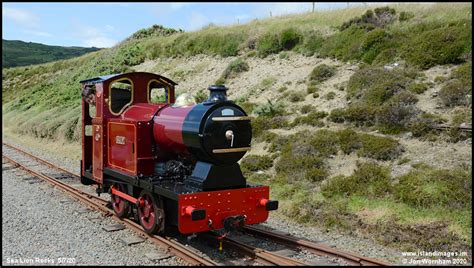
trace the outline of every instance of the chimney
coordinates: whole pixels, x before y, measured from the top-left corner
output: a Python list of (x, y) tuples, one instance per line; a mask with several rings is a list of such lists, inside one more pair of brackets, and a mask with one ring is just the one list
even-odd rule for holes
[(210, 90), (210, 95), (207, 101), (205, 102), (216, 102), (227, 101), (226, 91), (229, 90), (223, 85), (212, 85), (208, 87), (209, 92)]

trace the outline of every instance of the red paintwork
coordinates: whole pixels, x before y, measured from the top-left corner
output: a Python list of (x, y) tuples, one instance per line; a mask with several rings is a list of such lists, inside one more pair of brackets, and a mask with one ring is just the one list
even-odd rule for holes
[(103, 159), (104, 161), (103, 152), (103, 139), (104, 141), (102, 123), (95, 117), (92, 121), (92, 138), (93, 142), (92, 144), (93, 152), (92, 156), (93, 162), (92, 168), (93, 168), (92, 172), (94, 180), (98, 181), (98, 182), (102, 183), (103, 179)]
[(131, 175), (135, 175), (137, 170), (136, 149), (137, 144), (136, 133), (136, 127), (134, 123), (109, 122), (107, 126), (109, 140), (108, 145), (108, 166), (116, 168), (126, 173)]
[(135, 121), (142, 121), (146, 122), (152, 120), (153, 117), (157, 111), (163, 107), (167, 106), (169, 104), (156, 104), (142, 103), (138, 103), (131, 106), (124, 111), (120, 117), (122, 120)]
[[(146, 175), (150, 175), (154, 169), (153, 163), (152, 146), (152, 126), (150, 122), (154, 114), (160, 109), (169, 104), (149, 104), (147, 93), (148, 82), (152, 80), (158, 80), (169, 87), (168, 98), (169, 96), (169, 103), (175, 103), (174, 86), (161, 79), (158, 75), (147, 73), (137, 72), (135, 73), (123, 74), (102, 82), (95, 84), (96, 90), (96, 117), (90, 122), (85, 115), (89, 105), (83, 101), (83, 136), (82, 140), (83, 144), (83, 158), (82, 174), (84, 174), (87, 165), (92, 163), (93, 167), (93, 179), (101, 184), (103, 180), (103, 166), (117, 167), (128, 174), (133, 175), (141, 174)], [(119, 115), (112, 114), (109, 109), (109, 86), (112, 82), (123, 78), (127, 78), (133, 81), (133, 101), (127, 109)], [(116, 136), (120, 133), (124, 134), (126, 130), (121, 130), (117, 133), (108, 129), (109, 122), (131, 124), (135, 126), (135, 130), (133, 134), (125, 134), (135, 136), (127, 136), (128, 145), (123, 148), (112, 145)], [(131, 143), (129, 139), (134, 139), (135, 153), (133, 159), (124, 155), (130, 148)], [(89, 137), (85, 136), (85, 127), (92, 124), (93, 128), (93, 136)], [(109, 132), (113, 135), (109, 145)]]
[(162, 109), (154, 120), (153, 130), (155, 142), (165, 150), (172, 152), (181, 153), (186, 153), (187, 149), (183, 142), (182, 131), (184, 121), (189, 112), (191, 111), (194, 106), (187, 106), (185, 107), (167, 107)]
[[(269, 212), (260, 203), (260, 199), (269, 199), (269, 186), (261, 186), (261, 187), (205, 192), (190, 194), (183, 194), (179, 195), (178, 206), (178, 228), (181, 233), (186, 234), (201, 232), (211, 230), (208, 225), (208, 220), (212, 220), (212, 227), (215, 229), (220, 229), (224, 227), (223, 224), (224, 219), (230, 216), (243, 215), (247, 216), (245, 224), (254, 224), (263, 222), (268, 218)], [(192, 221), (189, 211), (191, 206), (196, 209), (206, 209), (206, 218), (202, 220)]]
[(152, 229), (157, 217), (152, 197), (148, 194), (146, 194), (141, 197), (143, 200), (143, 206), (138, 207), (138, 212), (140, 220), (140, 223), (147, 229)]
[(132, 203), (132, 204), (136, 204), (138, 203), (138, 199), (135, 198), (118, 190), (112, 185), (110, 188), (111, 190), (111, 194), (122, 198)]

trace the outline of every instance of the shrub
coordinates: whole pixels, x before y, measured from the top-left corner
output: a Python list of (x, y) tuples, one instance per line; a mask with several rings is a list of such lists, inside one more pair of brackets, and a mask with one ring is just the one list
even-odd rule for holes
[(327, 116), (327, 113), (325, 112), (311, 111), (308, 115), (295, 118), (291, 125), (294, 126), (302, 124), (306, 124), (308, 125), (320, 127), (324, 126), (324, 123), (319, 120)]
[(343, 176), (338, 176), (330, 178), (327, 182), (321, 186), (322, 195), (328, 198), (336, 197), (334, 195), (342, 195), (347, 196), (358, 195), (370, 197), (382, 197), (391, 192), (392, 188), (390, 182), (390, 173), (388, 168), (383, 167), (371, 162), (361, 163), (357, 163), (357, 168), (352, 175), (347, 177)]
[(301, 108), (301, 110), (300, 110), (302, 114), (306, 114), (313, 110), (315, 108), (312, 105), (308, 104), (307, 105), (303, 105)]
[(330, 100), (334, 99), (336, 95), (335, 92), (330, 92), (326, 94), (325, 97), (326, 100)]
[(387, 70), (377, 67), (367, 67), (359, 70), (350, 77), (347, 89), (348, 97), (354, 99), (360, 99), (368, 104), (375, 105), (381, 105), (397, 93), (406, 89), (412, 80), (410, 71), (406, 70)]
[(272, 116), (268, 121), (268, 128), (271, 129), (284, 128), (288, 126), (289, 126), (288, 120), (285, 117), (281, 116)]
[(461, 81), (457, 79), (453, 79), (446, 83), (439, 92), (439, 96), (442, 102), (445, 106), (450, 107), (462, 105), (466, 105), (470, 103), (470, 99), (467, 99), (467, 95), (469, 92), (465, 86)]
[(223, 73), (221, 77), (222, 77), (225, 79), (233, 78), (237, 76), (238, 74), (249, 70), (249, 66), (247, 62), (246, 62), (242, 59), (239, 58), (231, 62), (228, 66)]
[(453, 79), (457, 79), (461, 81), (466, 87), (472, 86), (472, 62), (470, 61), (467, 63), (463, 64), (457, 68), (452, 72), (451, 77)]
[(288, 97), (290, 102), (299, 102), (304, 100), (305, 98), (304, 94), (301, 92), (292, 91), (289, 95), (289, 97)]
[(412, 105), (419, 101), (418, 100), (417, 96), (412, 93), (408, 91), (401, 91), (394, 95), (389, 101), (391, 103), (396, 103), (406, 105)]
[(252, 133), (253, 137), (257, 138), (261, 136), (265, 130), (269, 129), (269, 125), (268, 123), (269, 117), (265, 116), (259, 116), (251, 120)]
[(313, 167), (306, 171), (305, 175), (305, 179), (312, 182), (319, 182), (327, 178), (328, 174), (328, 173), (325, 169), (317, 168)]
[(410, 83), (409, 90), (412, 92), (416, 94), (421, 94), (425, 92), (428, 88), (428, 85), (424, 83), (412, 83), (411, 85)]
[(331, 111), (329, 116), (328, 119), (329, 120), (336, 123), (343, 123), (345, 120), (345, 109), (341, 108), (336, 108)]
[(404, 22), (409, 20), (415, 17), (415, 15), (411, 12), (404, 11), (400, 12), (399, 16), (399, 20), (400, 22)]
[(283, 115), (285, 112), (284, 105), (280, 102), (273, 103), (272, 101), (268, 100), (267, 99), (267, 103), (258, 106), (253, 109), (253, 113), (260, 116), (272, 116)]
[(311, 32), (306, 34), (301, 48), (301, 53), (306, 56), (311, 56), (313, 55), (320, 50), (324, 42), (324, 39), (320, 33), (315, 32)]
[(306, 92), (307, 90), (307, 94), (312, 94), (314, 93), (319, 89), (315, 86), (317, 85), (308, 85)]
[(296, 29), (294, 28), (290, 28), (283, 30), (280, 34), (280, 46), (285, 50), (290, 50), (300, 43), (300, 42), (303, 38), (302, 34)]
[(318, 92), (314, 92), (313, 94), (313, 98), (319, 98), (319, 93)]
[(432, 126), (434, 125), (434, 121), (430, 118), (426, 117), (427, 118), (421, 117), (417, 117), (410, 121), (407, 126), (409, 130), (410, 131), (411, 131), (414, 137), (423, 137), (433, 132)]
[(243, 102), (238, 104), (247, 114), (251, 114), (255, 106), (255, 103), (249, 102)]
[(392, 160), (396, 158), (402, 154), (403, 150), (402, 146), (395, 140), (391, 138), (387, 137), (383, 137), (375, 136), (367, 134), (362, 134), (359, 136), (362, 144), (362, 148), (358, 151), (358, 155), (361, 156), (373, 158), (379, 160)]
[(373, 10), (368, 10), (360, 17), (356, 17), (346, 22), (341, 25), (340, 30), (342, 31), (348, 28), (353, 25), (366, 28), (367, 30), (371, 30), (376, 27), (384, 27), (394, 21), (396, 12), (395, 9), (388, 7), (380, 7)]
[(472, 172), (470, 169), (458, 168), (451, 170), (439, 169), (435, 169), (428, 167), (423, 167), (411, 171), (407, 174), (398, 178), (398, 183), (394, 187), (394, 197), (407, 204), (418, 207), (426, 208), (437, 207), (439, 206), (451, 209), (456, 208), (464, 208), (472, 203), (472, 197), (471, 193), (472, 187)]
[(449, 141), (454, 142), (456, 142), (467, 139), (472, 137), (472, 133), (462, 132), (458, 127), (462, 124), (468, 123), (471, 124), (472, 122), (472, 110), (468, 108), (457, 108), (452, 111), (454, 115), (450, 123), (451, 127), (453, 128), (449, 129), (447, 133), (449, 138)]
[(330, 78), (335, 75), (336, 71), (336, 67), (332, 66), (329, 66), (325, 64), (321, 64), (314, 68), (309, 76), (309, 81), (313, 81), (322, 82)]
[(257, 47), (258, 55), (261, 57), (265, 57), (271, 54), (275, 54), (281, 51), (282, 49), (281, 45), (280, 44), (279, 39), (277, 35), (273, 33), (267, 33), (259, 38), (257, 43)]
[(376, 120), (378, 124), (384, 128), (387, 132), (401, 130), (406, 127), (409, 122), (418, 114), (419, 110), (413, 105), (408, 105), (401, 102), (391, 101), (381, 106), (376, 115)]
[(254, 155), (249, 155), (242, 159), (242, 160), (240, 165), (244, 174), (249, 174), (250, 172), (263, 171), (268, 169), (273, 166), (273, 160), (274, 159), (269, 156), (265, 155), (266, 156)]
[(358, 104), (354, 104), (347, 107), (344, 113), (344, 119), (350, 122), (354, 123), (358, 126), (364, 126), (362, 125), (370, 126), (375, 124), (376, 117), (376, 113), (379, 112), (377, 108), (370, 105)]
[(361, 143), (358, 133), (351, 129), (343, 129), (345, 130), (338, 131), (337, 134), (339, 145), (341, 149), (345, 154), (349, 154), (361, 148), (362, 146), (362, 141)]
[(314, 133), (311, 138), (310, 141), (311, 146), (315, 149), (318, 155), (323, 157), (327, 157), (330, 155), (336, 155), (337, 153), (337, 145), (338, 139), (334, 132), (325, 129), (321, 129)]
[(423, 29), (421, 24), (419, 32), (414, 29), (412, 31), (412, 37), (407, 40), (402, 48), (402, 56), (406, 59), (408, 63), (427, 69), (436, 65), (453, 64), (461, 62), (462, 55), (471, 50), (472, 42), (472, 25), (471, 21), (459, 21), (446, 27), (439, 27), (431, 30)]
[(226, 83), (226, 79), (225, 78), (221, 76), (221, 77), (216, 80), (215, 83), (217, 85), (224, 85)]
[(195, 97), (196, 103), (200, 103), (208, 99), (208, 95), (206, 94), (204, 90), (200, 89), (202, 90), (200, 90), (196, 93), (194, 97)]

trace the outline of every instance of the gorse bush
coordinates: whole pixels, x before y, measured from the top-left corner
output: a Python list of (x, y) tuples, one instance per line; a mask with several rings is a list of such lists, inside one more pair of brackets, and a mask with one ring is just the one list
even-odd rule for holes
[(312, 71), (309, 76), (308, 79), (310, 81), (322, 82), (330, 78), (335, 75), (336, 71), (336, 67), (332, 66), (329, 66), (325, 64), (321, 64), (321, 65), (316, 66)]
[(206, 94), (205, 90), (201, 89), (202, 90), (197, 91), (195, 95), (194, 96), (196, 103), (201, 103), (208, 99), (208, 94)]
[(445, 25), (439, 25), (439, 27), (432, 29), (413, 29), (413, 37), (408, 40), (402, 48), (402, 56), (410, 63), (425, 69), (438, 65), (463, 62), (462, 55), (471, 50), (472, 44), (472, 24), (468, 21), (460, 21), (447, 26)]
[(347, 196), (358, 195), (373, 197), (383, 197), (391, 193), (390, 174), (389, 169), (372, 162), (360, 163), (359, 161), (357, 168), (351, 176), (337, 176), (329, 179), (326, 184), (321, 185), (321, 191), (324, 196), (328, 198), (333, 198), (339, 195)]
[(293, 28), (289, 28), (284, 30), (280, 33), (280, 40), (281, 47), (285, 50), (290, 50), (292, 49), (302, 41), (303, 37), (302, 35), (297, 29)]
[(264, 155), (266, 156), (254, 155), (249, 155), (242, 159), (241, 163), (240, 165), (244, 174), (244, 175), (248, 175), (253, 172), (266, 170), (273, 166), (273, 160), (270, 156)]
[(439, 97), (444, 105), (449, 107), (463, 105), (470, 105), (472, 102), (472, 61), (464, 64), (454, 70), (449, 78), (450, 79), (442, 88), (439, 93)]
[(347, 22), (343, 23), (340, 28), (342, 31), (348, 28), (353, 25), (369, 29), (370, 30), (376, 27), (384, 27), (388, 25), (394, 21), (396, 13), (395, 9), (388, 7), (382, 7), (372, 10), (367, 10), (361, 17), (357, 17), (352, 19)]
[(303, 40), (303, 36), (297, 29), (293, 28), (287, 28), (278, 33), (270, 32), (263, 35), (257, 40), (257, 44), (256, 48), (260, 57), (265, 57), (271, 54), (276, 54), (283, 50), (291, 50)]
[(148, 28), (142, 29), (141, 29), (133, 34), (128, 38), (125, 40), (136, 39), (141, 39), (159, 36), (168, 36), (176, 33), (180, 33), (185, 32), (181, 29), (176, 30), (172, 28), (167, 28), (161, 25), (156, 24)]
[(360, 150), (358, 150), (358, 155), (361, 156), (373, 158), (379, 160), (391, 160), (395, 159), (403, 153), (403, 147), (395, 140), (391, 138), (375, 136), (366, 134), (359, 135), (359, 137), (362, 145)]
[(311, 111), (310, 113), (305, 116), (302, 116), (295, 118), (291, 125), (294, 126), (304, 124), (320, 127), (324, 126), (324, 123), (320, 120), (328, 115), (326, 112), (316, 111)]
[(286, 112), (285, 111), (283, 103), (279, 102), (275, 102), (275, 103), (267, 99), (267, 103), (260, 105), (256, 106), (253, 110), (253, 113), (260, 116), (273, 116), (282, 115)]
[(224, 82), (228, 79), (237, 77), (239, 73), (245, 72), (249, 70), (249, 66), (247, 62), (240, 58), (239, 58), (229, 63), (229, 64), (222, 74), (219, 80), (218, 81), (219, 83), (216, 80), (216, 84), (221, 84), (226, 83)]
[(312, 105), (308, 104), (307, 105), (303, 105), (300, 110), (302, 114), (306, 114), (312, 111), (315, 108)]
[(468, 90), (460, 80), (454, 79), (447, 82), (442, 88), (439, 92), (439, 96), (441, 100), (444, 105), (449, 107), (463, 105), (468, 105), (471, 101), (467, 96), (469, 92)]

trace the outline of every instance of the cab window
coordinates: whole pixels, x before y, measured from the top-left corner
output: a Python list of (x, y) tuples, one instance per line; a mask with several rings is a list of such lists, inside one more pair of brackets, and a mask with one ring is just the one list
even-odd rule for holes
[(133, 99), (133, 84), (131, 80), (127, 78), (114, 81), (110, 84), (110, 90), (109, 94), (110, 98), (109, 105), (110, 111), (114, 114), (120, 114), (128, 105), (132, 103)]
[(151, 103), (155, 104), (162, 103), (167, 103), (168, 101), (168, 87), (167, 87), (158, 81), (156, 80), (152, 80), (149, 82), (148, 91), (148, 102)]

